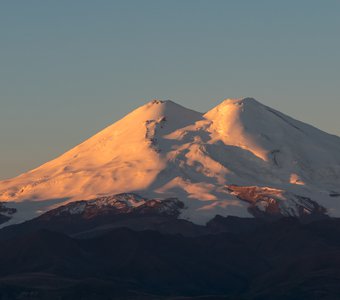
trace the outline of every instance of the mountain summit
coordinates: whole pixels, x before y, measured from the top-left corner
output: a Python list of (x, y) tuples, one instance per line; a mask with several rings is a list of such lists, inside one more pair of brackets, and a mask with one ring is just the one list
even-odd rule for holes
[(0, 215), (2, 205), (17, 209), (9, 224), (33, 218), (45, 211), (76, 200), (81, 200), (132, 192), (147, 198), (164, 198), (175, 197), (184, 202), (185, 206), (180, 217), (199, 223), (205, 223), (217, 214), (241, 216), (286, 215), (300, 216), (318, 213), (340, 216), (340, 155), (340, 138), (326, 133), (272, 109), (251, 98), (228, 99), (204, 114), (188, 109), (169, 100), (154, 100), (138, 108), (123, 118), (59, 157), (31, 171), (12, 179), (0, 182)]

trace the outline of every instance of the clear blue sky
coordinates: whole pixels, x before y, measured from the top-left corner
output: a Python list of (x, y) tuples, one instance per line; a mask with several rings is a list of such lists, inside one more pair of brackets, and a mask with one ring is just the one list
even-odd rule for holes
[(3, 0), (0, 6), (0, 178), (7, 178), (37, 166), (57, 156), (152, 98), (171, 99), (193, 109), (205, 111), (219, 103), (223, 98), (251, 96), (266, 104), (331, 133), (340, 134), (340, 0), (275, 1), (179, 0), (123, 0), (119, 1), (109, 0)]

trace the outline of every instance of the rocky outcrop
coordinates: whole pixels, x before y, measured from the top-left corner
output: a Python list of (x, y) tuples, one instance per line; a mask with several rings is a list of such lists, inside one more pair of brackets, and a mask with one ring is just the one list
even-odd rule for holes
[(326, 215), (326, 209), (308, 197), (293, 194), (285, 192), (282, 190), (266, 187), (252, 186), (248, 186), (228, 185), (227, 188), (231, 193), (239, 199), (249, 203), (248, 211), (255, 217), (272, 217), (277, 218), (284, 217), (302, 217), (314, 215)]

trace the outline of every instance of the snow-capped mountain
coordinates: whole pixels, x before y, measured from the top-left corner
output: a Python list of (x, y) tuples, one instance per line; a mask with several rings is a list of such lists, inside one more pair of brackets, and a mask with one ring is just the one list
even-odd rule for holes
[(226, 100), (205, 114), (185, 108), (171, 101), (154, 100), (132, 112), (120, 120), (59, 157), (31, 171), (12, 179), (0, 182), (0, 199), (2, 207), (16, 209), (7, 225), (29, 219), (56, 207), (78, 200), (84, 200), (124, 193), (136, 193), (142, 197), (154, 199), (177, 198), (185, 204), (180, 217), (202, 224), (217, 215), (256, 216), (263, 214), (299, 215), (317, 213), (325, 213), (331, 216), (340, 216), (340, 176), (340, 138), (289, 117), (250, 98)]

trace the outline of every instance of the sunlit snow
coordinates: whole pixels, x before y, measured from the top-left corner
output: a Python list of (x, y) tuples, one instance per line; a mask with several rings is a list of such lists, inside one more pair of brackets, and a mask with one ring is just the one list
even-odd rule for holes
[(217, 214), (224, 215), (251, 216), (247, 209), (249, 204), (239, 199), (227, 189), (226, 185), (255, 186), (266, 187), (283, 191), (282, 195), (295, 194), (311, 198), (326, 208), (331, 215), (340, 216), (340, 198), (330, 197), (331, 193), (335, 194), (340, 192), (340, 138), (326, 133), (304, 123), (293, 119), (250, 98), (228, 99), (205, 114), (190, 110), (170, 101), (152, 101), (130, 113), (125, 117), (61, 156), (29, 172), (12, 179), (0, 182), (0, 201), (8, 202), (8, 206), (17, 208), (19, 213), (13, 216), (12, 223), (29, 219), (51, 208), (76, 200), (84, 200), (106, 195), (133, 192), (144, 197), (157, 198), (178, 197), (187, 207), (180, 216), (198, 223), (204, 223)]

